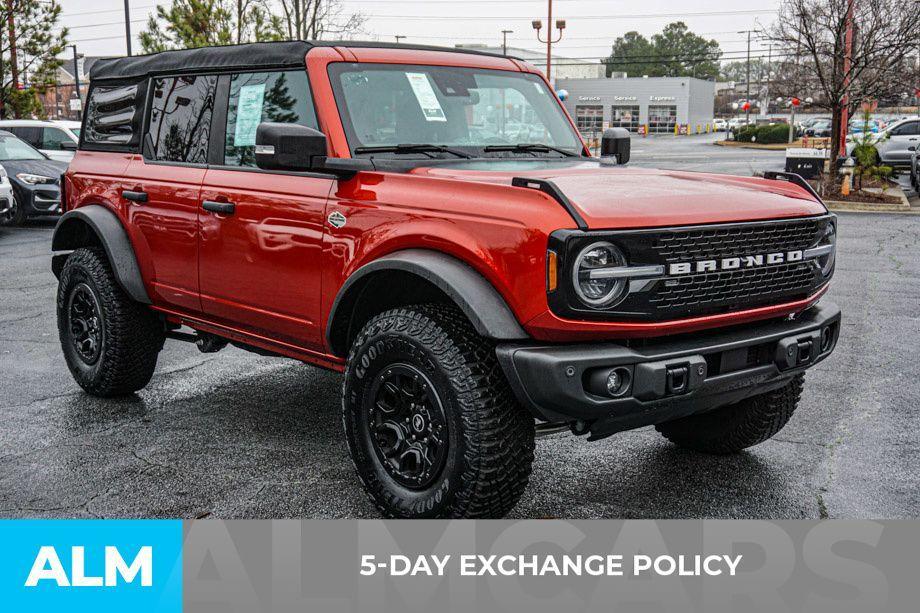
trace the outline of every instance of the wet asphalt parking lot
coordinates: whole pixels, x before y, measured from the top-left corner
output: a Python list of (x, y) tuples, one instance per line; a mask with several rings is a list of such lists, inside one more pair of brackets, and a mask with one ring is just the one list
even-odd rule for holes
[[(48, 266), (53, 222), (35, 222), (24, 228), (0, 231), (0, 517), (125, 517), (322, 518), (377, 517), (354, 475), (341, 433), (339, 376), (288, 360), (259, 357), (233, 348), (214, 354), (201, 354), (192, 345), (168, 340), (152, 383), (133, 398), (103, 401), (84, 394), (71, 379), (59, 350), (54, 310), (55, 280)], [(649, 427), (592, 443), (564, 434), (539, 439), (531, 484), (511, 516), (525, 518), (865, 518), (920, 517), (920, 315), (920, 215), (841, 214), (837, 274), (827, 299), (840, 303), (844, 313), (841, 341), (834, 355), (808, 373), (802, 404), (788, 426), (773, 440), (731, 457), (711, 457), (678, 450)], [(746, 174), (782, 166), (782, 153), (716, 148), (702, 138), (634, 140), (634, 164)]]

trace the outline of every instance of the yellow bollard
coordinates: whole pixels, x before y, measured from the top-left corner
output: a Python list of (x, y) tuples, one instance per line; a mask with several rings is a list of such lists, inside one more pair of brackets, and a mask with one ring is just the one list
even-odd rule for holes
[(851, 175), (845, 174), (843, 180), (841, 187), (841, 194), (846, 197), (850, 195), (851, 187)]
[(674, 135), (677, 136), (679, 135), (679, 124), (675, 124), (674, 131)]

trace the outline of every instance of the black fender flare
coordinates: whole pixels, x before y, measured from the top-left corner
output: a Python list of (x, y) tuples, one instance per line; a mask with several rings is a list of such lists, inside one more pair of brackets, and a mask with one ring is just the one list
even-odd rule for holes
[[(86, 229), (95, 234), (105, 251), (118, 283), (133, 300), (146, 304), (151, 304), (131, 242), (125, 229), (117, 215), (102, 205), (88, 205), (67, 212), (57, 221), (52, 241), (52, 252), (70, 251), (86, 246)], [(52, 269), (58, 277), (66, 255), (62, 257), (55, 255), (52, 261)]]
[(334, 352), (341, 353), (343, 348), (336, 348), (333, 336), (337, 317), (344, 305), (356, 298), (351, 292), (359, 293), (360, 282), (381, 271), (398, 271), (413, 274), (429, 282), (446, 294), (460, 309), (469, 320), (480, 335), (493, 340), (524, 340), (529, 338), (503, 298), (490, 282), (474, 269), (460, 260), (440, 252), (422, 249), (408, 249), (391, 253), (361, 267), (348, 277), (340, 289), (331, 307), (326, 326), (326, 338), (328, 345)]

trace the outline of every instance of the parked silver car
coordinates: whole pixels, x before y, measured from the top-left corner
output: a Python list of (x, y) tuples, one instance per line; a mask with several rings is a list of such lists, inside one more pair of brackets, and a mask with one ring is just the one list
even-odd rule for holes
[[(895, 122), (877, 134), (872, 134), (868, 137), (875, 148), (882, 163), (893, 167), (906, 169), (910, 167), (913, 150), (920, 144), (920, 116)], [(865, 137), (862, 134), (850, 137), (847, 147), (847, 154), (851, 154), (857, 143), (857, 139), (861, 139)]]

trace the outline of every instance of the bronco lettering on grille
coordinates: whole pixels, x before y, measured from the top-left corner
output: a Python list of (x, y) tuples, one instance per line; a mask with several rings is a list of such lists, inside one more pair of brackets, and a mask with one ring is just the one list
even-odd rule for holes
[(792, 251), (733, 257), (717, 259), (672, 263), (668, 267), (668, 274), (672, 276), (700, 273), (761, 267), (801, 261), (804, 259), (804, 250), (794, 250)]

